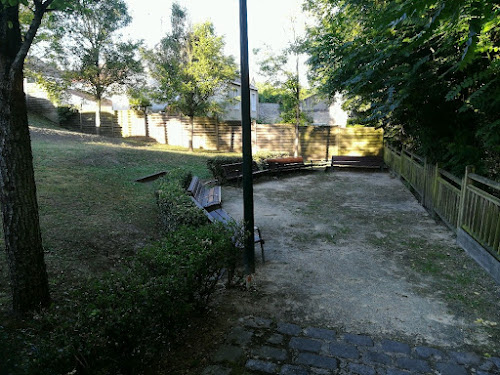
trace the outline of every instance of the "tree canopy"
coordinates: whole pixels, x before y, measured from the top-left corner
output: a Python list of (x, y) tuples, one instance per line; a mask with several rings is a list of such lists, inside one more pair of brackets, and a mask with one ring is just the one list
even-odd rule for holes
[[(66, 83), (92, 95), (99, 105), (104, 95), (110, 95), (122, 91), (125, 86), (133, 84), (135, 76), (142, 71), (142, 65), (136, 55), (141, 42), (122, 41), (118, 33), (120, 29), (128, 25), (131, 21), (126, 4), (123, 0), (79, 0), (74, 2), (72, 13), (57, 13), (52, 16), (48, 26), (50, 47), (44, 50), (45, 60), (55, 58), (58, 63)], [(100, 126), (100, 108), (98, 108), (95, 125)]]
[(349, 101), (350, 107), (363, 123), (385, 127), (386, 134), (421, 152), (434, 161), (440, 161), (454, 171), (461, 172), (465, 163), (473, 163), (486, 168), (488, 159), (500, 157), (500, 7), (496, 0), (461, 0), (457, 1), (425, 0), (370, 1), (366, 0), (307, 0), (306, 7), (318, 18), (318, 25), (309, 29), (307, 49), (311, 56), (309, 62), (313, 70), (312, 77), (320, 90), (329, 96), (341, 90)]
[(151, 76), (157, 82), (156, 99), (168, 102), (170, 108), (179, 111), (192, 119), (196, 116), (216, 115), (222, 112), (223, 105), (215, 96), (223, 87), (236, 78), (236, 67), (233, 57), (224, 56), (224, 38), (216, 35), (212, 23), (208, 22), (198, 24), (191, 28), (187, 26), (186, 11), (175, 2), (172, 7), (172, 31), (163, 38), (155, 50), (147, 52), (146, 57), (149, 62)]

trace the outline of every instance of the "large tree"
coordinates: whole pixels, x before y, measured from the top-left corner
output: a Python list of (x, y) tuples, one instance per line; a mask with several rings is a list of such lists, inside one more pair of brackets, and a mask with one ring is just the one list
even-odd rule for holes
[[(264, 52), (264, 56), (259, 62), (260, 68), (260, 72), (267, 80), (266, 84), (275, 87), (280, 92), (279, 101), (281, 108), (281, 120), (285, 123), (295, 124), (294, 151), (294, 156), (299, 156), (299, 127), (309, 121), (306, 115), (301, 109), (301, 101), (304, 97), (304, 88), (300, 81), (299, 60), (302, 49), (303, 42), (297, 37), (292, 19), (292, 34), (293, 38), (288, 47), (279, 54), (275, 54), (269, 50)], [(262, 53), (258, 48), (253, 52), (256, 54)], [(290, 70), (290, 65), (294, 66)]]
[(131, 21), (125, 1), (121, 0), (79, 0), (74, 2), (74, 10), (69, 14), (56, 14), (47, 27), (52, 31), (52, 42), (49, 49), (45, 55), (50, 57), (54, 56), (59, 63), (68, 84), (89, 94), (95, 99), (97, 104), (96, 115), (96, 130), (99, 134), (101, 122), (101, 103), (104, 96), (124, 91), (124, 87), (133, 83), (136, 75), (142, 71), (142, 66), (136, 55), (141, 43), (128, 41), (123, 42), (118, 32), (122, 28), (128, 25)]
[(20, 313), (39, 309), (48, 305), (50, 301), (49, 289), (39, 222), (37, 199), (25, 97), (23, 89), (23, 68), (26, 57), (45, 13), (66, 6), (66, 2), (54, 0), (43, 0), (21, 1), (30, 7), (32, 14), (27, 31), (23, 34), (21, 30), (19, 6), (20, 0), (0, 0), (0, 199), (6, 250), (9, 268), (14, 311)]
[(358, 120), (370, 125), (381, 126), (411, 147), (457, 172), (462, 171), (465, 163), (481, 163), (489, 155), (496, 155), (500, 161), (500, 56), (500, 8), (497, 0), (462, 0), (458, 1), (426, 0), (371, 1), (366, 0), (307, 0), (307, 6), (318, 18), (318, 26), (309, 29), (308, 46), (313, 74), (318, 87), (326, 94), (332, 95), (337, 91), (344, 91), (354, 113), (360, 114)]
[(198, 24), (191, 28), (187, 26), (185, 10), (175, 3), (172, 7), (172, 31), (163, 38), (155, 50), (147, 53), (152, 77), (156, 80), (158, 87), (156, 99), (168, 101), (170, 107), (178, 110), (190, 118), (191, 134), (189, 148), (193, 150), (194, 116), (216, 115), (222, 111), (222, 103), (216, 99), (215, 95), (236, 77), (236, 66), (233, 58), (223, 55), (224, 39), (215, 34), (213, 25), (209, 22)]

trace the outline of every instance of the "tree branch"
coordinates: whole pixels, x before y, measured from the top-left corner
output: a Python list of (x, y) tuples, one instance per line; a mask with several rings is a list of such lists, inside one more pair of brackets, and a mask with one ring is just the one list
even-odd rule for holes
[(34, 13), (34, 17), (26, 34), (23, 42), (11, 66), (10, 74), (11, 78), (20, 71), (23, 67), (25, 59), (33, 42), (33, 41), (41, 23), (43, 17), (48, 7), (52, 4), (54, 0), (48, 0), (44, 1), (40, 0), (34, 0), (35, 8)]

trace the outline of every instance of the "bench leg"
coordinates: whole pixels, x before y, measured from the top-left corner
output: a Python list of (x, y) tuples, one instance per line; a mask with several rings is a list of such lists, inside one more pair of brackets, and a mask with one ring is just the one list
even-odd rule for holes
[(259, 243), (260, 243), (261, 250), (261, 254), (263, 263), (265, 263), (264, 249), (263, 244), (264, 244), (264, 240), (262, 239), (261, 232), (259, 228), (255, 228), (258, 232), (258, 234), (260, 239)]

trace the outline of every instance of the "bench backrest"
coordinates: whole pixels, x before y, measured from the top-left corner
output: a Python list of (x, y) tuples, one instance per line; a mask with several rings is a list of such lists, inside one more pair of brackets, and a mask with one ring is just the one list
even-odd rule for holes
[(267, 163), (284, 164), (304, 164), (304, 160), (303, 157), (286, 157), (288, 158), (284, 158), (266, 159)]
[[(243, 165), (242, 161), (237, 163), (225, 164), (221, 166), (225, 178), (228, 179), (242, 176), (243, 169)], [(257, 165), (256, 161), (252, 161), (252, 172), (259, 171), (258, 163)]]
[(382, 166), (384, 162), (383, 157), (379, 156), (348, 156), (344, 155), (342, 156), (332, 156), (332, 165), (335, 163), (339, 163), (349, 165), (347, 164), (366, 166)]

